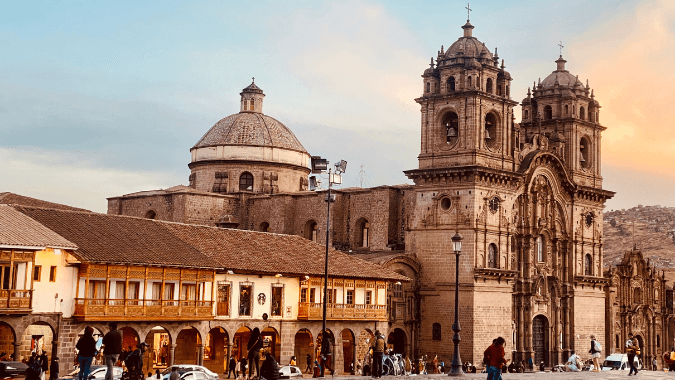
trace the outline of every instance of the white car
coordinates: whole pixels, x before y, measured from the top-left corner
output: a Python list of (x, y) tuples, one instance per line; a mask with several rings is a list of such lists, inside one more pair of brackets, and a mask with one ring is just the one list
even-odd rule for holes
[(297, 377), (302, 378), (302, 372), (300, 368), (296, 366), (287, 365), (282, 367), (279, 370), (279, 377), (284, 376), (284, 378), (293, 378)]
[(205, 367), (196, 365), (175, 365), (166, 368), (161, 374), (163, 380), (168, 380), (171, 374), (172, 368), (177, 367), (181, 379), (188, 380), (218, 380), (218, 374), (211, 371)]
[[(629, 370), (630, 366), (628, 362), (628, 358), (627, 354), (615, 354), (608, 355), (601, 366), (603, 371), (614, 370)], [(641, 369), (641, 368), (637, 355), (634, 360), (634, 363), (637, 369)]]
[[(89, 379), (93, 380), (94, 379), (98, 380), (100, 379), (104, 379), (107, 371), (107, 367), (102, 365), (92, 365), (90, 368), (90, 372)], [(113, 369), (113, 374), (114, 380), (118, 380), (122, 378), (123, 369), (122, 367), (118, 367), (114, 366)], [(72, 371), (65, 376), (59, 379), (77, 379), (79, 376), (79, 368)]]

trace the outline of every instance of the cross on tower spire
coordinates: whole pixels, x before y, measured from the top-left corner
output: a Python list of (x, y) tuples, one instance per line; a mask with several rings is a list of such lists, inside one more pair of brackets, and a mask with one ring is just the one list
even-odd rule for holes
[(254, 84), (255, 79), (256, 78), (252, 77), (252, 81)]
[(467, 7), (464, 8), (467, 9), (467, 22), (469, 21), (470, 17), (470, 11), (471, 13), (472, 9), (470, 9), (470, 3), (467, 3)]
[(560, 49), (560, 56), (562, 56), (562, 50), (564, 47), (564, 45), (562, 45), (562, 41), (560, 41), (558, 45)]

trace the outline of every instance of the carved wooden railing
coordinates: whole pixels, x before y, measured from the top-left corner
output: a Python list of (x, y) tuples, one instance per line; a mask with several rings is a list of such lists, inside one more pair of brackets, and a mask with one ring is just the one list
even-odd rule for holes
[(110, 319), (127, 320), (160, 319), (190, 320), (213, 319), (213, 301), (179, 300), (143, 300), (139, 299), (129, 300), (76, 298), (75, 311), (74, 316), (79, 319), (86, 320), (101, 320)]
[(7, 309), (12, 311), (21, 312), (30, 312), (32, 305), (32, 300), (33, 290), (0, 289), (0, 310)]
[[(346, 319), (355, 319), (386, 320), (386, 305), (380, 305), (345, 304), (336, 304), (332, 303), (327, 305), (326, 318), (331, 320)], [(298, 319), (305, 320), (321, 320), (323, 316), (323, 303), (308, 303), (300, 302), (298, 308)]]

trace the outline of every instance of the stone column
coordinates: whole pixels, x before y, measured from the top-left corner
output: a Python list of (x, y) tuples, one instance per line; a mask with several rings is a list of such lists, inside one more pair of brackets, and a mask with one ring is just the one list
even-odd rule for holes
[(232, 354), (231, 349), (232, 348), (230, 343), (229, 340), (229, 336), (226, 336), (225, 340), (226, 350), (226, 355), (227, 355), (225, 360), (227, 364), (226, 365), (226, 370), (228, 371), (228, 375), (230, 370), (229, 365), (230, 358)]
[(198, 347), (198, 358), (197, 363), (199, 366), (203, 366), (204, 362), (204, 348), (203, 344), (199, 344)]
[(17, 342), (16, 340), (13, 344), (14, 348), (14, 360), (17, 361), (21, 361), (21, 358), (19, 357), (20, 353), (20, 348), (21, 344), (19, 340), (21, 338), (17, 338)]
[(175, 349), (177, 346), (177, 344), (173, 343), (175, 344), (171, 344), (170, 350), (170, 354), (169, 361), (168, 365), (171, 366), (174, 364), (175, 353)]

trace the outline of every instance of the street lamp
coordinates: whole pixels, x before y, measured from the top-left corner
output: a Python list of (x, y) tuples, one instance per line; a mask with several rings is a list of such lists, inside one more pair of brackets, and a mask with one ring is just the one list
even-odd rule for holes
[(459, 292), (459, 258), (461, 254), (461, 249), (463, 237), (457, 231), (456, 234), (451, 238), (456, 259), (455, 293), (454, 322), (452, 326), (452, 329), (454, 333), (453, 337), (454, 349), (453, 358), (451, 366), (451, 370), (448, 375), (451, 376), (463, 376), (464, 374), (462, 367), (462, 364), (459, 351), (459, 344), (461, 340), (459, 333), (461, 330), (458, 317), (458, 310), (459, 300), (458, 296)]
[[(331, 167), (328, 170), (328, 192), (326, 197), (327, 207), (327, 212), (325, 258), (325, 273), (323, 295), (323, 308), (322, 331), (323, 335), (326, 331), (327, 301), (328, 264), (330, 223), (330, 203), (335, 201), (335, 198), (331, 195), (332, 184), (342, 184), (342, 179), (341, 175), (346, 171), (347, 161), (341, 159), (338, 163), (334, 164), (335, 168), (335, 172), (333, 172)], [(317, 156), (312, 156), (312, 173), (323, 173), (328, 166), (328, 161)], [(313, 183), (317, 182), (315, 177)], [(309, 180), (313, 180), (311, 176)]]

